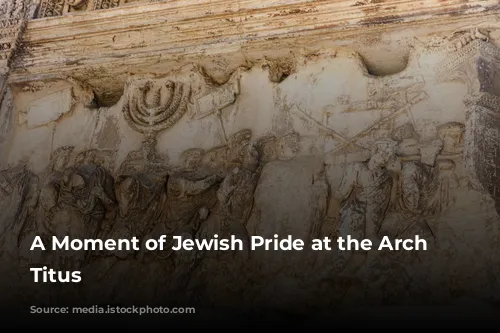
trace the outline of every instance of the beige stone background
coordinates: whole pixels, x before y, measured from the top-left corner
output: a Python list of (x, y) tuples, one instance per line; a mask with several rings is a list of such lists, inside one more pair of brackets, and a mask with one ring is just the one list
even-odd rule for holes
[[(395, 171), (385, 166), (379, 171), (400, 177), (388, 180), (395, 193), (384, 191), (365, 178), (357, 180), (382, 196), (393, 196), (385, 210), (382, 225), (396, 230), (413, 218), (427, 226), (408, 233), (427, 236), (430, 251), (410, 252), (369, 252), (353, 273), (337, 272), (338, 251), (315, 253), (255, 252), (249, 258), (224, 254), (171, 255), (166, 258), (113, 257), (91, 256), (83, 267), (83, 289), (89, 300), (100, 295), (103, 300), (158, 300), (171, 298), (175, 289), (179, 297), (212, 305), (266, 306), (306, 312), (315, 307), (368, 303), (453, 304), (473, 300), (498, 301), (499, 216), (495, 207), (498, 140), (498, 105), (497, 69), (499, 65), (497, 10), (492, 0), (478, 8), (473, 0), (468, 8), (449, 0), (449, 7), (463, 10), (438, 22), (440, 10), (433, 0), (425, 2), (435, 13), (436, 21), (411, 22), (411, 13), (425, 17), (425, 11), (395, 6), (399, 16), (382, 15), (392, 4), (353, 4), (341, 1), (290, 3), (273, 1), (267, 7), (248, 1), (248, 26), (243, 23), (240, 12), (225, 2), (228, 26), (210, 17), (223, 10), (213, 5), (214, 14), (205, 14), (197, 29), (187, 20), (196, 10), (172, 13), (178, 8), (196, 6), (190, 2), (122, 5), (96, 14), (61, 12), (60, 17), (30, 19), (16, 55), (9, 64), (0, 116), (1, 134), (2, 196), (0, 217), (5, 261), (20, 267), (5, 275), (21, 282), (19, 287), (4, 284), (8, 290), (46, 292), (31, 284), (27, 266), (52, 263), (51, 258), (34, 258), (21, 243), (13, 245), (12, 238), (33, 237), (47, 218), (41, 199), (21, 218), (30, 181), (38, 184), (35, 196), (40, 196), (53, 166), (55, 152), (62, 147), (73, 146), (67, 167), (88, 164), (101, 166), (116, 182), (131, 152), (142, 150), (145, 137), (125, 115), (137, 115), (141, 103), (148, 110), (180, 104), (172, 110), (180, 118), (159, 123), (153, 151), (162, 158), (162, 178), (186, 167), (181, 154), (195, 147), (206, 152), (229, 147), (211, 170), (202, 158), (199, 170), (230, 179), (231, 136), (249, 130), (251, 143), (259, 148), (261, 168), (249, 172), (258, 178), (254, 187), (243, 181), (242, 193), (233, 194), (234, 206), (242, 202), (250, 211), (228, 218), (241, 236), (291, 235), (307, 240), (315, 236), (335, 236), (342, 232), (341, 207), (349, 208), (349, 200), (336, 195), (343, 181), (368, 164), (377, 139), (397, 140), (396, 161), (401, 165), (417, 162), (419, 172)], [(224, 202), (219, 202), (197, 229), (188, 232), (191, 238), (226, 232), (222, 217)], [(314, 18), (329, 22), (334, 8), (350, 30), (308, 28)], [(396, 202), (415, 200), (404, 192), (412, 186), (420, 210), (402, 219)], [(87, 235), (86, 227), (74, 220), (47, 232)], [(420, 165), (435, 139), (444, 140), (435, 161), (431, 156), (430, 167)], [(264, 160), (260, 142), (273, 136), (271, 158)], [(138, 214), (151, 210), (175, 210), (163, 202), (146, 204)], [(144, 155), (133, 173), (153, 174)], [(70, 200), (55, 196), (54, 209), (64, 212), (75, 210), (64, 206)], [(166, 82), (190, 88), (190, 95), (173, 94)], [(152, 232), (171, 222), (170, 215), (154, 219)], [(19, 182), (17, 168), (24, 166), (31, 174)], [(134, 18), (128, 27), (119, 27), (120, 15)], [(171, 13), (174, 23), (161, 22), (161, 13)], [(44, 33), (59, 24), (60, 28), (44, 41)], [(209, 13), (209, 4), (201, 3), (197, 13)], [(457, 132), (442, 130), (448, 123), (463, 130)], [(302, 18), (294, 9), (296, 5), (311, 15)], [(360, 6), (366, 16), (360, 19), (354, 12)], [(202, 29), (206, 29), (205, 44), (198, 41)], [(94, 28), (108, 19), (109, 27)], [(141, 7), (148, 15), (134, 15)], [(443, 178), (451, 164), (455, 170)], [(359, 177), (376, 177), (369, 171)], [(173, 232), (185, 232), (178, 224)], [(365, 216), (374, 202), (368, 201)], [(241, 23), (231, 28), (231, 19)], [(178, 204), (194, 199), (186, 196)], [(142, 29), (132, 26), (142, 21)], [(22, 229), (31, 222), (32, 230)]]

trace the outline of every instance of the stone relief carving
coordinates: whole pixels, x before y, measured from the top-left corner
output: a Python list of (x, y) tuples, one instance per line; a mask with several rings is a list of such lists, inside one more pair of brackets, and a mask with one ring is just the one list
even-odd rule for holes
[(66, 1), (64, 0), (43, 0), (40, 4), (38, 11), (37, 17), (40, 18), (49, 17), (62, 16), (64, 12), (65, 8), (65, 5)]
[[(247, 222), (253, 210), (254, 193), (263, 169), (270, 162), (286, 163), (295, 157), (299, 151), (300, 134), (294, 132), (278, 137), (271, 135), (253, 139), (251, 130), (242, 130), (229, 136), (228, 145), (207, 150), (193, 148), (183, 151), (178, 167), (157, 160), (162, 169), (144, 168), (148, 160), (144, 155), (157, 154), (153, 147), (148, 151), (132, 152), (116, 170), (109, 164), (113, 158), (112, 152), (104, 152), (100, 158), (97, 150), (75, 152), (73, 147), (61, 147), (55, 150), (45, 173), (37, 177), (25, 169), (23, 179), (36, 179), (37, 186), (28, 186), (26, 181), (21, 182), (30, 194), (26, 194), (20, 209), (18, 233), (22, 230), (35, 234), (80, 237), (129, 238), (136, 235), (141, 241), (165, 234), (169, 236), (177, 235), (193, 239), (205, 239), (217, 234), (222, 238), (231, 234), (248, 241)], [(406, 124), (395, 129), (391, 137), (375, 141), (371, 148), (371, 158), (367, 161), (348, 165), (340, 183), (332, 193), (324, 169), (312, 177), (313, 206), (311, 222), (310, 238), (322, 236), (331, 212), (329, 205), (333, 199), (341, 201), (333, 237), (350, 235), (354, 237), (378, 239), (383, 235), (398, 237), (408, 233), (423, 233), (423, 228), (431, 237), (437, 237), (434, 217), (446, 211), (453, 203), (453, 186), (459, 186), (454, 170), (456, 161), (461, 155), (464, 143), (464, 125), (460, 123), (446, 123), (438, 127), (436, 140), (421, 141), (412, 125)], [(177, 293), (200, 297), (199, 290), (207, 281), (205, 275), (222, 261), (244, 270), (254, 268), (249, 252), (243, 253), (177, 252), (167, 251), (160, 252), (68, 253), (51, 254), (50, 262), (62, 269), (86, 269), (97, 272), (97, 278), (103, 283), (135, 265), (150, 267), (152, 274), (162, 274), (169, 282), (164, 293), (171, 296)], [(367, 260), (367, 253), (339, 253), (329, 274), (333, 276), (352, 276)], [(9, 196), (14, 186), (2, 180), (2, 193)], [(160, 272), (158, 262), (166, 262)], [(201, 295), (209, 295), (208, 290), (204, 289)], [(33, 260), (22, 254), (24, 260)], [(410, 232), (411, 227), (421, 228)]]
[(12, 57), (16, 51), (18, 46), (21, 35), (25, 25), (24, 19), (14, 12), (10, 14), (11, 16), (0, 20), (0, 55), (1, 71), (4, 75), (8, 72), (10, 64)]
[(3, 0), (0, 3), (0, 17), (3, 19), (19, 19), (24, 18), (25, 13), (28, 7), (30, 2), (25, 0)]
[(291, 132), (281, 137), (272, 136), (267, 136), (260, 139), (257, 143), (258, 148), (261, 155), (261, 159), (264, 163), (275, 160), (287, 160), (292, 158), (299, 152), (300, 148), (300, 135), (296, 132)]
[[(141, 241), (164, 234), (202, 240), (217, 234), (221, 238), (233, 234), (248, 243), (248, 222), (255, 210), (255, 192), (265, 168), (274, 163), (292, 163), (300, 152), (302, 136), (296, 129), (280, 135), (270, 134), (254, 138), (252, 130), (246, 129), (227, 135), (223, 125), (224, 145), (207, 149), (191, 148), (181, 153), (179, 165), (174, 165), (157, 150), (157, 134), (172, 127), (196, 104), (195, 116), (199, 119), (211, 114), (220, 115), (220, 110), (234, 103), (240, 91), (238, 85), (232, 82), (209, 93), (199, 93), (188, 83), (170, 77), (166, 79), (133, 81), (124, 97), (123, 114), (129, 126), (144, 136), (142, 147), (136, 151), (129, 152), (119, 166), (115, 167), (116, 151), (92, 149), (76, 152), (73, 147), (62, 147), (55, 150), (45, 173), (37, 176), (27, 170), (9, 169), (0, 174), (0, 191), (4, 198), (11, 197), (21, 208), (15, 218), (20, 249), (26, 233), (77, 237), (129, 238), (136, 235)], [(436, 137), (422, 139), (414, 125), (411, 107), (428, 98), (419, 85), (397, 91), (393, 94), (377, 91), (377, 84), (371, 82), (368, 96), (375, 97), (375, 102), (365, 101), (358, 103), (343, 100), (344, 112), (385, 109), (391, 112), (352, 136), (343, 136), (306, 113), (299, 110), (295, 112), (337, 139), (339, 144), (326, 154), (344, 155), (343, 147), (354, 146), (369, 152), (369, 159), (347, 163), (337, 185), (330, 179), (324, 168), (313, 174), (310, 181), (311, 211), (307, 228), (309, 238), (348, 236), (371, 239), (376, 243), (382, 236), (403, 237), (418, 234), (438, 243), (440, 239), (439, 217), (448, 212), (455, 202), (456, 189), (461, 186), (457, 169), (462, 163), (466, 138), (464, 123), (446, 122), (436, 127)], [(162, 279), (142, 282), (169, 286), (158, 295), (188, 294), (190, 298), (209, 295), (211, 272), (227, 276), (227, 282), (240, 272), (248, 273), (248, 279), (259, 281), (257, 260), (248, 253), (174, 252), (168, 250), (159, 252), (68, 253), (50, 258), (58, 268), (87, 269), (98, 267), (98, 281), (112, 280), (123, 271), (140, 268)], [(355, 277), (360, 268), (375, 260), (366, 253), (345, 252), (328, 259), (333, 269), (324, 266), (330, 277)], [(404, 116), (411, 121), (396, 128), (395, 119)], [(17, 192), (23, 193), (18, 200), (11, 194)], [(19, 254), (26, 260), (31, 260), (27, 254)], [(232, 267), (238, 267), (237, 273), (231, 271)]]
[(0, 235), (3, 239), (3, 241), (19, 247), (28, 233), (37, 227), (33, 224), (35, 211), (38, 203), (38, 177), (30, 171), (25, 166), (21, 165), (10, 169), (0, 171), (0, 193), (2, 197), (2, 205), (4, 209), (2, 211), (2, 221), (8, 221), (8, 224), (4, 224)]
[(436, 76), (435, 80), (438, 82), (443, 82), (449, 80), (463, 71), (463, 67), (467, 65), (472, 59), (478, 56), (489, 58), (497, 62), (500, 58), (500, 54), (497, 47), (490, 43), (489, 37), (486, 32), (481, 32), (477, 29), (472, 32), (468, 32), (463, 35), (459, 39), (455, 44), (451, 43), (445, 49), (445, 58), (436, 65)]
[(94, 0), (93, 2), (92, 0), (92, 5), (91, 10), (97, 10), (113, 8), (120, 6), (124, 1), (118, 0)]
[[(388, 167), (394, 162), (396, 142), (390, 139), (385, 139), (374, 143), (370, 160), (366, 163), (359, 163), (352, 166), (345, 174), (338, 188), (338, 195), (342, 200), (340, 212), (340, 219), (339, 236), (346, 237), (349, 235), (356, 239), (362, 239), (366, 238), (376, 240), (390, 202), (391, 195), (392, 181)], [(360, 256), (359, 253), (344, 253), (337, 259), (339, 270), (343, 270), (351, 259), (352, 256)], [(360, 255), (367, 255), (363, 253)]]
[(100, 10), (114, 8), (119, 6), (125, 1), (121, 0), (41, 0), (39, 8), (36, 18), (54, 17), (66, 15), (73, 12), (78, 12)]
[(115, 169), (115, 159), (116, 151), (114, 150), (90, 149), (89, 150), (83, 151), (77, 154), (74, 159), (72, 163), (73, 165), (79, 167), (79, 166), (93, 164), (102, 167), (109, 172)]
[(151, 79), (137, 86), (132, 86), (129, 92), (128, 101), (124, 103), (123, 113), (126, 120), (133, 129), (141, 133), (150, 134), (158, 132), (167, 129), (177, 122), (187, 111), (190, 95), (190, 86), (181, 82), (176, 82), (168, 81), (164, 83), (155, 83)]
[(489, 42), (489, 36), (477, 28), (469, 30), (463, 31), (456, 31), (452, 37), (448, 38), (448, 42), (452, 45), (449, 45), (449, 50), (453, 51), (457, 51), (470, 43), (475, 40), (480, 40), (485, 42)]

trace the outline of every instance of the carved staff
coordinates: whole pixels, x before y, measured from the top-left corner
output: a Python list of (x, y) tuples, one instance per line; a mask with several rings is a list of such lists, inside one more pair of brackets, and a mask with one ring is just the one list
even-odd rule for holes
[(408, 102), (408, 104), (397, 110), (395, 112), (369, 127), (349, 140), (343, 144), (339, 146), (328, 152), (334, 154), (351, 144), (352, 144), (360, 138), (364, 136), (383, 123), (394, 118), (404, 112), (409, 112), (410, 107), (426, 99), (427, 95), (424, 91)]
[(212, 92), (197, 99), (196, 103), (197, 111), (197, 120), (202, 119), (212, 115), (216, 116), (219, 129), (226, 145), (230, 143), (229, 142), (222, 118), (222, 110), (235, 103), (236, 97), (240, 93), (239, 84), (237, 80), (233, 78), (233, 82), (229, 82), (229, 83), (212, 91)]
[[(297, 111), (295, 113), (300, 117), (315, 124), (317, 126), (331, 134), (336, 139), (341, 141), (346, 144), (349, 144), (349, 140), (338, 133), (336, 131), (321, 123), (309, 115), (301, 109), (296, 105), (294, 105)], [(358, 148), (360, 148), (365, 149), (365, 148), (355, 144)]]

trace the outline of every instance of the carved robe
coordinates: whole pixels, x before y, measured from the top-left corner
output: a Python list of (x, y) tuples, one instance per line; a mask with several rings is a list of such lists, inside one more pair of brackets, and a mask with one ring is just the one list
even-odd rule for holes
[[(118, 220), (126, 224), (129, 234), (141, 238), (156, 224), (161, 209), (164, 187), (164, 178), (149, 177), (144, 174), (139, 174), (134, 176), (130, 176), (131, 185), (118, 191), (119, 197), (120, 216)], [(120, 193), (125, 190), (128, 193)]]
[[(103, 168), (93, 165), (86, 165), (73, 169), (68, 169), (65, 174), (65, 178), (60, 189), (57, 209), (53, 219), (49, 223), (48, 228), (53, 234), (59, 237), (69, 236), (71, 238), (97, 238), (104, 220), (108, 211), (112, 211), (113, 207), (116, 203), (115, 196), (113, 190), (113, 179)], [(80, 268), (85, 261), (89, 259), (90, 253), (79, 252), (74, 254), (75, 262), (69, 264)], [(66, 266), (73, 257), (68, 253), (68, 257), (62, 258), (64, 262), (60, 263)]]
[(0, 214), (0, 223), (3, 227), (0, 233), (2, 240), (1, 245), (3, 249), (12, 254), (17, 253), (16, 249), (21, 246), (26, 235), (35, 228), (35, 210), (38, 203), (38, 178), (23, 166), (0, 172), (0, 204), (2, 208)]
[(436, 215), (445, 211), (453, 201), (450, 191), (451, 187), (455, 186), (456, 180), (453, 172), (441, 171), (441, 165), (448, 164), (447, 161), (443, 161), (434, 166), (430, 166), (420, 162), (408, 162), (403, 164), (400, 176), (396, 185), (396, 194), (393, 205), (395, 211), (391, 213), (384, 225), (383, 232), (388, 235), (394, 237), (402, 237), (405, 235), (411, 235), (418, 234), (422, 237), (431, 236), (434, 234), (434, 230), (429, 224), (429, 219)]
[[(159, 223), (153, 227), (145, 238), (158, 237), (162, 235), (167, 235), (168, 241), (163, 252), (154, 251), (157, 257), (164, 259), (168, 258), (172, 252), (171, 248), (173, 244), (172, 236), (181, 233), (195, 234), (199, 227), (200, 221), (197, 216), (203, 207), (210, 209), (216, 204), (216, 191), (214, 187), (219, 178), (216, 176), (212, 176), (201, 179), (191, 178), (185, 175), (176, 175), (168, 178), (166, 184), (167, 189), (162, 195), (160, 213), (158, 217)], [(140, 254), (143, 256), (144, 252)]]
[(220, 211), (223, 221), (223, 228), (227, 228), (232, 224), (238, 224), (245, 225), (248, 219), (253, 206), (253, 201), (254, 193), (259, 177), (257, 173), (244, 169), (240, 169), (235, 173), (229, 174), (223, 181), (217, 194), (219, 201), (221, 204)]
[[(218, 182), (218, 177), (212, 176), (200, 180), (196, 179), (191, 179), (181, 176), (173, 176), (168, 179), (167, 186), (167, 198), (163, 217), (166, 222), (166, 226), (168, 234), (173, 234), (177, 229), (189, 225), (198, 212), (203, 207), (212, 208), (215, 204), (216, 200), (214, 186)], [(198, 226), (193, 226), (197, 231)]]
[(358, 239), (362, 239), (366, 237), (374, 237), (381, 225), (390, 202), (391, 195), (392, 179), (388, 170), (384, 168), (377, 168), (370, 170), (367, 165), (359, 163), (354, 165), (352, 169), (346, 173), (339, 187), (339, 193), (342, 199), (340, 214), (340, 236), (345, 237), (350, 234), (352, 238)]

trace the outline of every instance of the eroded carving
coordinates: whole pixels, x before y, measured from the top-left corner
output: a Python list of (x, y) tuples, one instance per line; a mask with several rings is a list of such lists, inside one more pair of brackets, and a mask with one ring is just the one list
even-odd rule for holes
[(0, 17), (8, 19), (17, 19), (24, 18), (25, 13), (28, 2), (29, 1), (21, 0), (2, 0), (2, 2), (0, 2)]
[(128, 153), (125, 159), (121, 164), (117, 172), (120, 175), (129, 175), (141, 172), (153, 174), (160, 177), (164, 175), (168, 172), (168, 157), (161, 154), (156, 151), (157, 141), (155, 137), (148, 136), (143, 140), (141, 148), (135, 151)]
[(276, 159), (279, 160), (287, 160), (295, 157), (300, 150), (300, 135), (296, 132), (292, 132), (278, 138), (275, 136), (267, 136), (260, 139), (257, 143), (258, 148), (261, 155), (261, 160), (264, 162), (268, 162)]
[(460, 69), (476, 57), (481, 56), (485, 58), (491, 59), (496, 63), (500, 62), (500, 53), (497, 47), (491, 44), (485, 34), (483, 38), (474, 38), (464, 45), (460, 42), (460, 49), (455, 47), (447, 50), (445, 58), (436, 65), (436, 82), (442, 82), (448, 80), (455, 75), (460, 72)]
[[(308, 269), (322, 270), (329, 282), (363, 280), (363, 266), (371, 277), (380, 269), (395, 274), (402, 274), (394, 262), (415, 263), (411, 255), (341, 252), (305, 253), (303, 266), (281, 259), (269, 268), (264, 266), (269, 262), (247, 252), (171, 251), (172, 235), (197, 240), (235, 236), (248, 245), (249, 235), (300, 234), (306, 242), (314, 238), (349, 236), (357, 239), (370, 238), (376, 246), (382, 236), (388, 235), (391, 239), (418, 235), (434, 245), (446, 244), (450, 237), (443, 232), (442, 216), (452, 221), (456, 201), (468, 194), (469, 188), (460, 185), (464, 177), (462, 157), (468, 138), (463, 131), (478, 124), (454, 122), (441, 124), (441, 119), (461, 120), (461, 115), (440, 114), (430, 120), (422, 116), (435, 100), (423, 81), (408, 71), (410, 85), (398, 88), (394, 78), (366, 78), (366, 88), (354, 99), (348, 93), (333, 97), (333, 112), (327, 97), (323, 104), (312, 99), (306, 111), (285, 90), (288, 80), (281, 86), (271, 84), (282, 98), (268, 111), (277, 113), (263, 120), (267, 127), (257, 129), (261, 136), (253, 137), (255, 124), (235, 116), (248, 102), (238, 103), (222, 116), (222, 109), (235, 103), (240, 90), (233, 82), (224, 86), (195, 88), (178, 77), (165, 80), (132, 81), (124, 98), (124, 116), (130, 126), (144, 135), (142, 146), (136, 151), (127, 151), (121, 146), (115, 150), (60, 148), (54, 152), (46, 172), (38, 177), (19, 176), (18, 188), (25, 187), (27, 192), (18, 222), (21, 235), (18, 247), (26, 246), (28, 237), (23, 234), (42, 234), (46, 239), (52, 235), (82, 238), (139, 238), (141, 242), (164, 235), (170, 238), (163, 251), (131, 251), (77, 254), (71, 253), (38, 261), (69, 269), (84, 269), (86, 280), (96, 275), (98, 289), (120, 278), (142, 290), (148, 290), (158, 298), (187, 296), (210, 302), (220, 298), (220, 292), (226, 292), (238, 299), (244, 295), (252, 300), (267, 296), (251, 295), (265, 283), (271, 284), (276, 275), (291, 283), (317, 284), (319, 279)], [(195, 138), (200, 146), (184, 150), (175, 164), (162, 152), (177, 153), (171, 138), (185, 140), (183, 130), (196, 130), (198, 120), (214, 144)], [(484, 98), (467, 101), (467, 108), (496, 107), (498, 101), (487, 94)], [(180, 131), (156, 135), (179, 121), (191, 106), (191, 96), (196, 107), (185, 123), (179, 122)], [(218, 116), (225, 141), (217, 135), (217, 123), (203, 118), (211, 114)], [(265, 122), (279, 119), (288, 122), (286, 129)], [(460, 50), (485, 42), (478, 37)], [(16, 192), (5, 185), (4, 198)], [(109, 294), (119, 294), (120, 286), (112, 286)], [(337, 111), (343, 118), (342, 122), (332, 120)], [(300, 119), (289, 119), (291, 108)], [(336, 287), (335, 295), (344, 293), (344, 287)], [(100, 110), (104, 117), (115, 109)], [(23, 252), (25, 260), (36, 262)], [(276, 199), (279, 195), (286, 198), (282, 203)], [(285, 253), (292, 258), (303, 254)], [(276, 195), (268, 195), (265, 191), (275, 191)], [(133, 270), (145, 274), (130, 274)]]
[(90, 11), (108, 9), (118, 7), (124, 1), (118, 0), (42, 0), (38, 11), (37, 18), (51, 17), (62, 16), (74, 12)]
[[(70, 236), (70, 238), (98, 238), (102, 232), (109, 230), (111, 221), (115, 218), (111, 214), (115, 213), (116, 198), (114, 194), (113, 179), (103, 168), (93, 165), (83, 165), (79, 167), (66, 169), (58, 191), (58, 197), (52, 218), (47, 220), (46, 228), (51, 234), (60, 237)], [(68, 251), (70, 253), (58, 253), (57, 264), (60, 268), (73, 269), (81, 269), (90, 259), (92, 253)]]
[(123, 111), (124, 116), (130, 126), (140, 133), (151, 134), (167, 129), (177, 122), (187, 111), (191, 90), (189, 85), (181, 82), (177, 82), (169, 81), (160, 83), (149, 80), (137, 86), (133, 85), (130, 86), (127, 100), (124, 104)]
[[(391, 190), (393, 181), (388, 168), (394, 161), (397, 142), (390, 139), (386, 139), (375, 142), (372, 148), (372, 155), (369, 161), (365, 163), (358, 163), (350, 167), (346, 172), (338, 189), (338, 195), (342, 200), (340, 215), (340, 219), (339, 236), (346, 238), (349, 235), (356, 239), (362, 239), (367, 238), (376, 241), (391, 199)], [(355, 257), (365, 256), (367, 253), (354, 253), (345, 252), (337, 259), (339, 262), (339, 271), (345, 269), (349, 261)]]
[[(2, 212), (1, 220), (8, 223), (3, 223), (0, 235), (4, 248), (10, 249), (21, 248), (27, 235), (36, 229), (35, 218), (35, 212), (38, 202), (38, 177), (34, 174), (24, 165), (20, 165), (14, 168), (0, 171), (0, 193), (2, 205)], [(11, 253), (11, 255), (16, 255), (16, 253)]]
[(5, 18), (0, 20), (0, 60), (2, 65), (1, 70), (2, 74), (6, 74), (8, 72), (11, 60), (17, 49), (19, 44), (19, 41), (25, 26), (25, 22), (23, 18), (13, 16), (10, 18)]
[(37, 17), (40, 18), (49, 17), (62, 16), (64, 12), (65, 8), (65, 0), (43, 0), (40, 4), (38, 11)]

